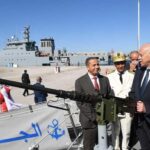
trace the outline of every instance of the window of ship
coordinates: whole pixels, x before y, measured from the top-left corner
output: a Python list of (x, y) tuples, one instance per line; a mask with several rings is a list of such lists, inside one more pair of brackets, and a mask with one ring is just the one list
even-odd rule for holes
[(43, 47), (45, 47), (45, 42), (43, 42)]
[(26, 50), (29, 51), (34, 51), (35, 49), (35, 42), (29, 42), (27, 43), (26, 44)]
[(51, 42), (47, 41), (47, 47), (50, 47), (50, 43)]
[(53, 57), (49, 57), (49, 60), (52, 61), (53, 59)]

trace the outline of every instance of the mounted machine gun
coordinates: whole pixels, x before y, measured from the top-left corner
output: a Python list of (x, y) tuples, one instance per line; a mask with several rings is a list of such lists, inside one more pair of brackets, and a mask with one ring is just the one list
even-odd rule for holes
[(95, 150), (105, 150), (109, 148), (107, 148), (106, 127), (106, 121), (110, 122), (112, 121), (116, 121), (116, 120), (118, 113), (124, 114), (122, 113), (127, 112), (134, 113), (135, 104), (134, 101), (129, 98), (124, 99), (112, 96), (106, 97), (102, 95), (99, 94), (95, 95), (90, 95), (73, 91), (56, 90), (56, 89), (45, 88), (37, 87), (38, 86), (24, 84), (19, 82), (2, 79), (0, 79), (0, 84), (6, 84), (4, 85), (14, 86), (20, 88), (26, 88), (30, 90), (34, 90), (41, 91), (56, 95), (56, 97), (58, 97), (66, 99), (68, 98), (75, 101), (91, 103), (95, 105), (96, 103), (96, 109), (98, 125), (99, 140), (98, 142), (99, 144), (96, 148), (95, 146)]

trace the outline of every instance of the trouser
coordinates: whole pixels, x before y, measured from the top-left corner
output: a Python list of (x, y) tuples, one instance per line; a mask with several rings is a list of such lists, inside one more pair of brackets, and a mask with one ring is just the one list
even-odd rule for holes
[(83, 129), (83, 142), (84, 150), (94, 150), (94, 146), (97, 144), (98, 140), (98, 131), (97, 126), (96, 128), (88, 129)]
[(144, 150), (150, 150), (150, 127), (148, 121), (147, 123), (145, 116), (144, 118), (144, 114), (140, 113), (142, 114), (137, 114), (137, 121), (136, 119), (137, 123), (137, 126), (136, 133), (141, 145), (141, 149)]
[(125, 115), (118, 117), (117, 121), (112, 123), (112, 137), (113, 145), (115, 150), (120, 150), (120, 139), (119, 137), (120, 133), (120, 129), (122, 133), (122, 145), (121, 143), (122, 150), (128, 150), (128, 147), (130, 135), (131, 126), (132, 116), (131, 118), (130, 113), (125, 113)]
[(28, 89), (25, 89), (23, 93), (24, 96), (27, 92), (27, 95), (29, 95)]

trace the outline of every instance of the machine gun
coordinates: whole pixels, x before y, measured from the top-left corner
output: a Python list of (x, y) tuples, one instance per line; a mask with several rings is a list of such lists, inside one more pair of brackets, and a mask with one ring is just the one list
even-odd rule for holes
[(44, 88), (38, 87), (34, 85), (24, 84), (20, 82), (13, 81), (2, 79), (0, 79), (0, 84), (2, 84), (16, 87), (20, 88), (24, 88), (22, 89), (27, 88), (25, 89), (40, 91), (45, 92), (47, 93), (56, 95), (56, 97), (58, 97), (66, 99), (68, 98), (75, 101), (85, 102), (89, 103), (93, 103), (93, 104), (99, 101), (100, 101), (101, 97), (101, 95), (92, 95), (80, 93), (76, 91), (69, 91), (59, 90), (48, 88)]
[(82, 102), (90, 103), (96, 105), (96, 109), (98, 125), (98, 145), (95, 146), (94, 150), (111, 150), (113, 149), (110, 145), (108, 149), (107, 142), (106, 123), (106, 121), (116, 121), (117, 115), (119, 113), (124, 114), (122, 113), (126, 112), (134, 113), (135, 104), (134, 101), (133, 101), (128, 98), (124, 99), (112, 96), (104, 97), (106, 96), (98, 94), (96, 95), (90, 95), (73, 91), (55, 90), (57, 89), (44, 88), (38, 87), (34, 85), (30, 85), (21, 83), (19, 82), (2, 79), (0, 79), (0, 84), (4, 84), (6, 85), (13, 86), (21, 88), (28, 88), (26, 89), (41, 91), (56, 95), (56, 97), (64, 98), (64, 99), (68, 98), (75, 101)]
[(13, 81), (2, 79), (0, 79), (0, 84), (3, 84), (20, 88), (26, 88), (30, 90), (35, 90), (45, 92), (56, 95), (56, 97), (58, 97), (66, 99), (68, 98), (75, 101), (91, 103), (95, 105), (96, 103), (97, 120), (100, 125), (103, 121), (115, 121), (118, 113), (124, 114), (122, 113), (126, 112), (134, 113), (135, 104), (134, 101), (133, 101), (128, 98), (124, 99), (112, 96), (105, 97), (104, 95), (98, 94), (92, 95), (76, 92), (78, 91), (70, 91), (58, 90), (54, 89), (37, 87), (38, 86), (32, 85), (24, 84), (20, 82)]

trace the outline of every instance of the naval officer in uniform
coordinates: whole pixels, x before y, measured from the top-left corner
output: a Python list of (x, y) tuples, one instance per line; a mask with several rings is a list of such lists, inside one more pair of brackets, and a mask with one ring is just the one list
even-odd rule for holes
[[(134, 76), (135, 75), (131, 73), (127, 70), (126, 69), (126, 58), (124, 54), (122, 53), (117, 53), (113, 55), (113, 62), (114, 64), (116, 69), (111, 73), (107, 75), (107, 76), (109, 80), (112, 91), (114, 93), (115, 97), (126, 98), (128, 97), (129, 92), (130, 92)], [(115, 150), (120, 150), (120, 149), (124, 150), (128, 150), (128, 147), (130, 135), (130, 131), (132, 118), (130, 113), (125, 112), (122, 114), (119, 113), (118, 116), (117, 121), (112, 123), (112, 129), (113, 145)], [(120, 139), (119, 138), (120, 130), (122, 133), (122, 144), (119, 143)], [(120, 148), (120, 144), (121, 146), (123, 148)]]

